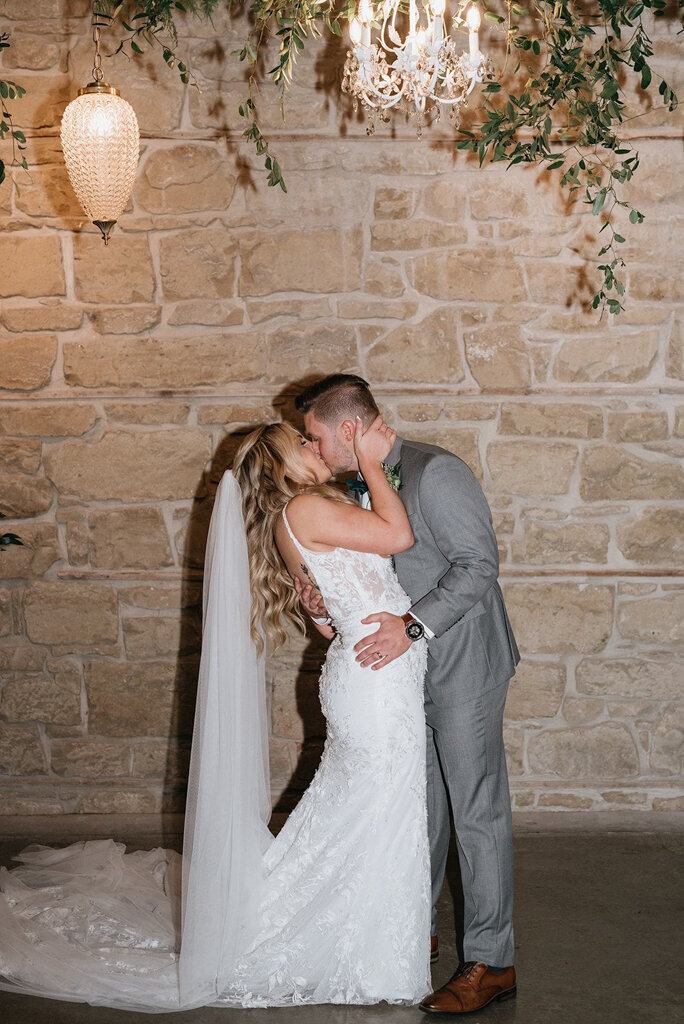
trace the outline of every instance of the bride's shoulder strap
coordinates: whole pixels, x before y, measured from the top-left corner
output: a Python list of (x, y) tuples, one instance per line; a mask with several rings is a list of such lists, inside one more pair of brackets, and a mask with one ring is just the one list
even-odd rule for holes
[(287, 512), (288, 507), (296, 501), (300, 502), (305, 499), (310, 500), (312, 496), (306, 495), (297, 495), (288, 501), (283, 508), (282, 513), (282, 519), (290, 538), (297, 549), (302, 553), (303, 546), (300, 540), (296, 536), (293, 530), (288, 517)]
[(291, 539), (296, 546), (298, 543), (291, 528), (287, 515), (286, 510), (291, 501), (287, 501), (282, 510), (282, 518), (287, 531)]

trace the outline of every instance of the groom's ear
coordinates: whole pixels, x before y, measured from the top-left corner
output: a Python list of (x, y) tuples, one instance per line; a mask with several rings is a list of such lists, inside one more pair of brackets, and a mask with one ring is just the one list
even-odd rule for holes
[(340, 436), (345, 442), (349, 443), (353, 442), (355, 430), (355, 423), (351, 420), (344, 420), (339, 428), (339, 432)]

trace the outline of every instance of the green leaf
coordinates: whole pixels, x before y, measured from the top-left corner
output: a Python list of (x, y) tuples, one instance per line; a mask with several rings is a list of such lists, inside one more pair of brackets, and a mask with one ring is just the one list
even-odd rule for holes
[(144, 53), (144, 51), (133, 39), (130, 43), (131, 48), (135, 53), (142, 54)]
[(606, 195), (606, 188), (599, 190), (593, 202), (592, 209), (592, 215), (598, 215), (603, 207), (605, 201)]
[(641, 90), (647, 89), (650, 84), (652, 78), (652, 74), (650, 69), (648, 65), (645, 63), (641, 71)]

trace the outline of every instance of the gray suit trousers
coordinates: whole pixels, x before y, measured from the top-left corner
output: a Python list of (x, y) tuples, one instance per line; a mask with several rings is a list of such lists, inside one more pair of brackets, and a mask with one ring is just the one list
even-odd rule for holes
[(443, 882), (449, 838), (449, 802), (452, 809), (460, 860), (465, 902), (465, 957), (496, 967), (514, 964), (512, 914), (513, 888), (511, 817), (502, 729), (505, 694), (520, 657), (498, 582), (498, 552), (489, 507), (481, 488), (470, 469), (458, 457), (432, 445), (398, 439), (386, 461), (391, 465), (401, 464), (401, 494), (414, 534), (414, 546), (394, 556), (399, 580), (413, 602), (411, 610), (435, 635), (428, 641), (428, 668), (425, 681), (427, 730), (428, 820), (432, 859), (433, 907), (436, 903)]
[(510, 803), (505, 755), (502, 739), (503, 714), (508, 686), (507, 682), (449, 707), (437, 707), (426, 693), (428, 809), (433, 894), (432, 935), (437, 933), (436, 905), (443, 884), (449, 843), (449, 802), (452, 809), (464, 895), (464, 958), (502, 967), (514, 963), (513, 908), (513, 853)]

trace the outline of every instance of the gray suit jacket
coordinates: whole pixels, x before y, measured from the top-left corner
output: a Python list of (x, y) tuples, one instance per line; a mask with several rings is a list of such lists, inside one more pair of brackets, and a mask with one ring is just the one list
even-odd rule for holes
[(385, 462), (393, 466), (400, 462), (401, 482), (400, 494), (412, 525), (415, 541), (413, 548), (395, 555), (395, 565), (399, 580), (413, 602), (411, 610), (436, 636), (428, 642), (427, 693), (437, 707), (447, 707), (471, 698), (508, 680), (514, 673), (519, 655), (498, 582), (498, 550), (489, 507), (481, 488), (469, 467), (458, 457), (439, 447), (398, 438)]

